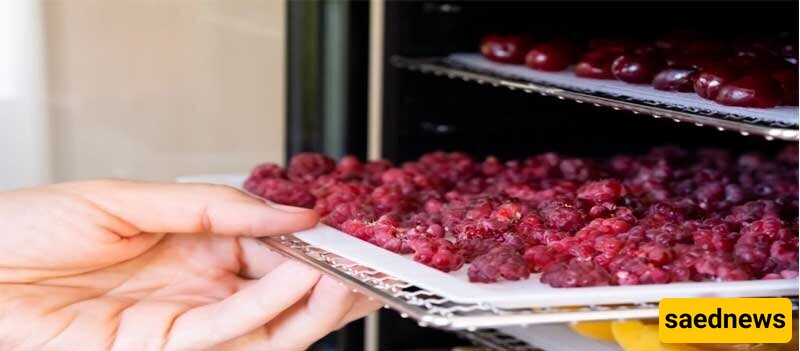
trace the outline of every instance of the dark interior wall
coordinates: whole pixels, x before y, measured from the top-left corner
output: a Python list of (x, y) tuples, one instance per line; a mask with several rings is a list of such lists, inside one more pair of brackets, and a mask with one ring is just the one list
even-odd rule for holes
[(456, 51), (476, 50), (478, 40), (488, 32), (507, 33), (525, 32), (539, 38), (554, 36), (605, 36), (648, 37), (673, 28), (693, 29), (704, 34), (726, 38), (734, 38), (746, 35), (787, 31), (796, 37), (798, 1), (455, 1), (441, 2), (409, 1), (388, 1), (386, 5), (386, 54), (400, 54), (412, 56), (437, 56)]
[[(641, 152), (654, 145), (669, 143), (691, 146), (721, 147), (731, 149), (775, 149), (781, 142), (769, 142), (759, 137), (744, 137), (733, 133), (636, 115), (498, 88), (407, 71), (393, 67), (387, 61), (384, 78), (383, 147), (385, 157), (397, 161), (413, 159), (425, 152), (438, 149), (467, 151), (478, 156), (492, 154), (502, 157), (518, 157), (546, 151), (553, 151), (580, 156), (598, 156), (624, 152)], [(446, 3), (387, 2), (385, 43), (387, 59), (393, 55), (416, 57), (442, 56), (453, 52), (476, 51), (481, 35), (492, 32), (527, 32), (540, 37), (560, 35), (584, 37), (604, 36), (651, 37), (672, 28), (692, 28), (709, 35), (732, 38), (761, 33), (777, 33), (785, 29), (796, 35), (798, 2), (567, 2), (450, 2)]]

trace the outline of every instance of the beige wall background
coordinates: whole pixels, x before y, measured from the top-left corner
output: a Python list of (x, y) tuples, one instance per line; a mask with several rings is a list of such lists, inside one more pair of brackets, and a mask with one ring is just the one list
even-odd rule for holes
[(244, 172), (256, 163), (267, 160), (281, 162), (284, 150), (284, 80), (285, 2), (278, 0), (235, 0), (229, 1), (149, 0), (43, 0), (47, 65), (47, 97), (51, 121), (53, 174), (56, 181), (104, 177), (119, 177), (169, 181), (180, 174)]

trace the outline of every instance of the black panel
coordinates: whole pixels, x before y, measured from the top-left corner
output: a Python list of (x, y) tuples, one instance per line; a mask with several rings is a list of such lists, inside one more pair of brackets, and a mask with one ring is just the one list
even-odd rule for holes
[(456, 51), (477, 50), (479, 38), (488, 33), (527, 33), (537, 38), (546, 38), (554, 36), (581, 37), (602, 37), (606, 36), (637, 37), (657, 35), (671, 29), (692, 29), (704, 34), (729, 39), (761, 33), (770, 34), (781, 31), (787, 32), (796, 37), (798, 21), (798, 1), (451, 1), (447, 2), (389, 1), (386, 5), (385, 50), (388, 55), (399, 54), (406, 56), (439, 56)]
[(350, 53), (348, 57), (349, 73), (348, 109), (346, 116), (345, 141), (345, 152), (362, 158), (366, 158), (367, 149), (368, 113), (369, 50), (369, 3), (365, 1), (350, 3), (349, 26), (350, 39), (347, 49)]
[(450, 347), (459, 346), (469, 346), (470, 343), (452, 333), (441, 331), (436, 329), (419, 327), (416, 321), (401, 317), (397, 312), (389, 310), (382, 310), (380, 316), (380, 336), (378, 349), (382, 351), (423, 350), (449, 350)]
[(484, 85), (405, 71), (405, 76), (398, 80), (395, 88), (399, 90), (412, 90), (428, 87), (434, 90), (427, 94), (399, 96), (406, 114), (398, 115), (394, 127), (385, 131), (393, 137), (385, 140), (387, 156), (396, 161), (407, 161), (433, 150), (461, 150), (477, 156), (494, 155), (503, 158), (525, 157), (537, 153), (552, 151), (575, 156), (601, 156), (619, 153), (637, 153), (647, 151), (652, 145), (677, 144), (686, 147), (698, 146), (723, 147), (733, 150), (760, 149), (766, 150), (778, 148), (783, 143), (756, 137), (743, 137), (736, 133), (718, 131), (712, 128), (699, 128), (687, 123), (676, 123), (668, 119), (660, 119), (581, 104)]
[(318, 79), (321, 66), (321, 60), (322, 50), (319, 42), (320, 10), (316, 3), (308, 2), (296, 2), (288, 1), (287, 6), (287, 73), (286, 77), (287, 97), (287, 121), (286, 126), (287, 158), (300, 151), (313, 150), (321, 150), (323, 143), (321, 132), (324, 126), (319, 107), (321, 103), (321, 91), (322, 81)]
[(287, 122), (286, 126), (287, 146), (287, 158), (301, 151), (317, 151), (339, 156), (351, 154), (364, 158), (366, 154), (369, 19), (369, 2), (315, 2), (287, 1), (288, 18), (287, 25)]

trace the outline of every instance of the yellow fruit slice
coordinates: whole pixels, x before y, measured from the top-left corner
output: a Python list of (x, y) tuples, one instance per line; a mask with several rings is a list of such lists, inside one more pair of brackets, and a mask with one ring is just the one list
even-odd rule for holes
[(659, 341), (657, 324), (646, 324), (641, 321), (634, 320), (619, 322), (613, 322), (611, 326), (613, 335), (618, 344), (626, 351), (701, 351), (702, 349), (692, 346), (684, 344), (664, 344)]
[(615, 342), (611, 327), (612, 322), (601, 321), (599, 322), (584, 322), (570, 323), (569, 326), (572, 330), (581, 335), (592, 339), (613, 342)]

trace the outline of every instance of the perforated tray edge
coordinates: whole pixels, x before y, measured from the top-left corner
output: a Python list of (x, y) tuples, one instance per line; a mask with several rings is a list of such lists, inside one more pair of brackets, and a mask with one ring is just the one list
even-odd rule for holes
[[(390, 308), (400, 312), (402, 317), (415, 319), (423, 327), (430, 326), (443, 329), (475, 331), (481, 329), (508, 326), (523, 326), (535, 324), (601, 320), (644, 319), (658, 317), (658, 304), (654, 302), (636, 304), (614, 305), (573, 306), (564, 308), (510, 309), (497, 308), (487, 304), (471, 304), (454, 302), (374, 269), (357, 264), (327, 251), (314, 247), (291, 235), (263, 239), (265, 243), (278, 252), (308, 264), (335, 278), (352, 289), (384, 304), (384, 308)], [(793, 308), (797, 310), (797, 296), (791, 297)]]
[(761, 136), (768, 140), (777, 140), (796, 141), (800, 139), (800, 130), (789, 127), (770, 126), (745, 122), (747, 117), (730, 115), (707, 113), (708, 115), (701, 114), (702, 111), (682, 110), (675, 106), (662, 105), (654, 101), (641, 101), (629, 98), (624, 99), (602, 96), (598, 93), (574, 91), (559, 87), (550, 86), (540, 82), (533, 82), (495, 75), (489, 72), (483, 72), (456, 65), (441, 58), (409, 58), (395, 55), (390, 58), (390, 63), (395, 67), (457, 79), (511, 89), (533, 94), (537, 93), (544, 96), (552, 96), (562, 100), (566, 99), (579, 103), (588, 103), (598, 107), (604, 106), (617, 110), (628, 111), (638, 115), (644, 115), (656, 118), (666, 118), (678, 122), (686, 122), (700, 127), (704, 126), (713, 127), (720, 131), (733, 131), (745, 136)]

